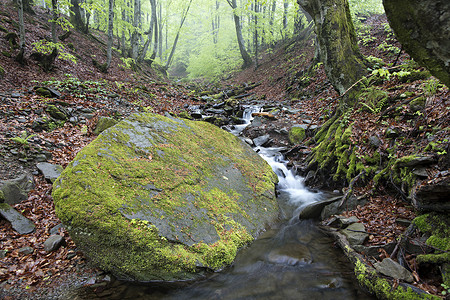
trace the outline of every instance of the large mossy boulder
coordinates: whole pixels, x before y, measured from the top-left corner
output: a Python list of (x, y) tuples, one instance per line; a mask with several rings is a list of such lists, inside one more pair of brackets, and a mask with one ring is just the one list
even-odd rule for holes
[(55, 183), (53, 194), (57, 214), (68, 229), (76, 244), (96, 263), (103, 269), (111, 272), (120, 278), (142, 281), (163, 280), (185, 280), (197, 278), (209, 270), (217, 270), (233, 262), (238, 249), (250, 242), (269, 224), (278, 217), (278, 207), (274, 191), (274, 185), (277, 179), (270, 166), (247, 145), (234, 136), (208, 123), (183, 120), (143, 113), (133, 115), (105, 131), (95, 140), (80, 152)]

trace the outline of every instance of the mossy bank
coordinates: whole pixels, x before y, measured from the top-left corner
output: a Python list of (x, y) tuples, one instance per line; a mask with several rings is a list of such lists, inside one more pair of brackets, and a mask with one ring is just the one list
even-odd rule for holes
[(105, 131), (88, 146), (83, 149), (65, 170), (55, 184), (53, 194), (57, 215), (67, 227), (76, 244), (99, 266), (121, 278), (143, 281), (160, 280), (185, 280), (197, 278), (206, 271), (219, 269), (232, 263), (239, 248), (252, 241), (266, 226), (278, 217), (278, 208), (274, 188), (277, 178), (267, 163), (236, 137), (208, 123), (175, 119), (152, 114), (135, 114)]

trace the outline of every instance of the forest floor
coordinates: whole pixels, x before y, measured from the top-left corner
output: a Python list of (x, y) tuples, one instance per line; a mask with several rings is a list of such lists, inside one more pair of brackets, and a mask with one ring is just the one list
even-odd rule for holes
[[(36, 169), (36, 157), (45, 153), (48, 162), (65, 167), (81, 149), (97, 136), (93, 133), (99, 116), (108, 116), (120, 119), (138, 111), (148, 111), (178, 115), (189, 105), (198, 103), (198, 96), (192, 90), (221, 89), (253, 82), (261, 83), (253, 91), (257, 97), (273, 102), (286, 101), (301, 112), (284, 116), (283, 123), (300, 123), (306, 114), (314, 124), (321, 125), (338, 105), (339, 98), (326, 77), (323, 66), (319, 64), (308, 73), (314, 53), (311, 41), (290, 41), (261, 56), (259, 67), (236, 72), (219, 84), (209, 85), (203, 82), (173, 83), (144, 64), (136, 70), (128, 69), (115, 52), (109, 73), (102, 73), (92, 64), (93, 58), (102, 63), (106, 52), (105, 36), (93, 29), (88, 36), (74, 31), (64, 42), (67, 52), (78, 58), (76, 63), (58, 58), (51, 72), (43, 72), (38, 63), (29, 58), (31, 47), (26, 50), (26, 65), (21, 65), (13, 59), (18, 50), (4, 38), (0, 38), (0, 66), (5, 72), (0, 81), (0, 180), (12, 179), (25, 172), (33, 173), (35, 186), (26, 199), (14, 207), (34, 223), (37, 228), (32, 234), (18, 235), (6, 220), (0, 218), (0, 240), (4, 258), (0, 258), (0, 295), (5, 299), (57, 299), (59, 295), (72, 287), (97, 283), (103, 272), (90, 265), (62, 227), (57, 232), (64, 237), (67, 245), (47, 254), (42, 245), (50, 235), (50, 230), (60, 223), (55, 213), (51, 195), (52, 186)], [(449, 91), (432, 78), (403, 82), (401, 78), (394, 77), (378, 85), (390, 95), (410, 92), (427, 94), (426, 117), (412, 122), (402, 122), (390, 119), (384, 123), (377, 122), (380, 115), (362, 110), (355, 111), (349, 118), (357, 123), (351, 140), (356, 143), (369, 136), (379, 136), (384, 150), (391, 146), (381, 138), (389, 126), (412, 132), (420, 126), (450, 126)], [(347, 213), (363, 220), (367, 231), (372, 233), (367, 244), (375, 245), (394, 241), (406, 228), (394, 221), (399, 218), (411, 220), (415, 215), (414, 208), (391, 189), (379, 187), (370, 195), (369, 204)], [(362, 54), (380, 58), (393, 67), (400, 46), (385, 28), (385, 17), (371, 17), (366, 23), (365, 32), (359, 36)], [(36, 132), (31, 129), (50, 104), (63, 104), (74, 109), (79, 118), (72, 122), (55, 123), (53, 129)], [(50, 38), (49, 13), (36, 8), (37, 15), (25, 15), (27, 27), (27, 46), (41, 38)], [(439, 295), (442, 289), (437, 275), (421, 273), (412, 257), (408, 257), (408, 262), (415, 271), (415, 285), (432, 294)], [(17, 17), (10, 1), (0, 0), (0, 34), (4, 37), (10, 32), (17, 32)], [(414, 143), (398, 147), (398, 157), (410, 154), (427, 144), (426, 130), (414, 135)], [(38, 86), (50, 86), (61, 94), (54, 98), (40, 96), (35, 92)], [(355, 188), (355, 195), (361, 195), (374, 188), (369, 185)], [(403, 53), (398, 58), (397, 65), (409, 64), (409, 56)], [(32, 247), (34, 252), (26, 255), (18, 251), (24, 247)], [(439, 171), (430, 168), (430, 178)], [(20, 143), (11, 139), (18, 137), (24, 137)], [(400, 89), (390, 89), (400, 84)], [(361, 146), (361, 151), (371, 151)], [(401, 106), (405, 113), (409, 108)]]

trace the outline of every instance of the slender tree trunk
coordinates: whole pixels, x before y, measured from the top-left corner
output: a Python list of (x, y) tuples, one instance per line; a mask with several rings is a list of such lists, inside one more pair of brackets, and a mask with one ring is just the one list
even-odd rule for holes
[(252, 60), (246, 49), (244, 44), (244, 40), (242, 34), (242, 30), (240, 22), (240, 18), (237, 14), (236, 9), (237, 7), (236, 0), (227, 0), (227, 1), (232, 8), (233, 10), (233, 14), (236, 32), (239, 49), (244, 62), (242, 68), (246, 68), (251, 66), (252, 64)]
[(159, 7), (159, 15), (158, 19), (159, 19), (158, 29), (159, 33), (158, 52), (158, 56), (162, 61), (163, 59), (162, 55), (163, 56), (162, 52), (163, 46), (163, 38), (162, 31), (163, 33), (162, 10), (162, 4), (160, 0)]
[(259, 7), (258, 0), (255, 0), (254, 3), (254, 13), (255, 11), (254, 20), (255, 29), (254, 32), (254, 40), (255, 58), (255, 69), (258, 68), (258, 45), (259, 40), (258, 33), (258, 19)]
[(158, 19), (156, 15), (156, 11), (155, 12), (154, 32), (154, 42), (153, 52), (151, 56), (151, 63), (155, 59), (159, 48), (159, 40)]
[(147, 37), (148, 35), (147, 41), (146, 41), (142, 50), (142, 51), (139, 56), (138, 61), (142, 61), (144, 60), (147, 53), (148, 49), (153, 37), (154, 24), (156, 20), (156, 0), (150, 0), (151, 7), (152, 11), (150, 24)]
[(140, 13), (141, 15), (140, 8), (140, 0), (134, 0), (134, 8), (133, 27), (133, 31), (131, 37), (131, 56), (133, 59), (137, 59), (138, 55), (139, 45), (139, 34), (138, 30), (140, 21)]
[(193, 0), (190, 0), (190, 1), (186, 9), (183, 14), (180, 25), (171, 50), (168, 60), (166, 62), (165, 69), (167, 70), (169, 67), (172, 61), (173, 57), (179, 37), (180, 32), (183, 25), (185, 21), (191, 5)]
[(19, 45), (20, 49), (24, 49), (25, 47), (25, 34), (24, 17), (23, 12), (24, 14), (24, 9), (23, 0), (17, 0), (18, 6), (19, 25)]
[(284, 0), (283, 7), (283, 34), (282, 32), (283, 39), (286, 39), (287, 37), (288, 18), (288, 10), (289, 4), (288, 0)]
[(269, 43), (272, 44), (273, 44), (274, 38), (274, 32), (273, 28), (275, 15), (276, 9), (276, 0), (273, 0), (271, 9), (269, 22), (270, 34), (270, 39)]
[(213, 13), (212, 20), (212, 31), (213, 43), (216, 44), (217, 44), (218, 40), (218, 34), (220, 23), (219, 7), (219, 2), (220, 1), (216, 0), (215, 9)]
[(111, 64), (112, 54), (113, 34), (114, 13), (114, 0), (109, 0), (108, 19), (108, 31), (107, 50), (107, 56), (106, 69), (110, 69), (109, 68)]
[(58, 16), (57, 0), (52, 0), (51, 5), (52, 3), (52, 20), (51, 25), (52, 41), (55, 43), (57, 43), (57, 36), (56, 27), (56, 23)]
[[(330, 81), (336, 90), (341, 94), (345, 92), (359, 80), (366, 72), (366, 68), (364, 64), (364, 58), (359, 50), (347, 0), (298, 0), (298, 3), (313, 17), (318, 43), (318, 49), (320, 54), (320, 58), (324, 64), (327, 76)], [(353, 102), (352, 93), (347, 93), (348, 97), (343, 100)]]
[(89, 33), (89, 26), (91, 14), (90, 15), (89, 11), (86, 11), (85, 15), (86, 19), (86, 21), (84, 33), (87, 34)]
[(25, 46), (25, 30), (23, 12), (24, 9), (22, 0), (17, 0), (18, 7), (19, 27), (19, 53), (15, 56), (15, 60), (18, 62), (23, 65), (25, 62), (24, 58)]
[[(126, 48), (125, 35), (125, 31), (123, 26), (122, 25), (121, 40), (121, 53), (123, 57), (126, 57)], [(126, 22), (126, 13), (125, 9), (122, 9), (122, 21), (125, 22)]]

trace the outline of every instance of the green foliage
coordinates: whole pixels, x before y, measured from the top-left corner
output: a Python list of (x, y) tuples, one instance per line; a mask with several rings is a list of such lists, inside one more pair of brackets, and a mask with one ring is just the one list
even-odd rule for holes
[(33, 43), (33, 50), (40, 53), (48, 55), (52, 52), (55, 47), (58, 51), (58, 58), (61, 59), (75, 63), (76, 63), (76, 57), (71, 54), (67, 52), (66, 52), (65, 48), (63, 44), (58, 42), (58, 43), (49, 42), (45, 40), (40, 40), (38, 41)]
[(386, 91), (379, 89), (375, 87), (370, 87), (365, 89), (364, 89), (360, 95), (360, 102), (364, 109), (372, 113), (376, 114), (380, 112), (385, 105), (387, 101), (388, 97), (388, 93)]
[(427, 96), (431, 96), (435, 95), (440, 87), (442, 87), (438, 80), (433, 78), (424, 82), (423, 90)]
[(118, 66), (124, 69), (132, 69), (135, 64), (135, 60), (132, 58), (126, 58), (122, 57), (120, 58), (123, 63), (124, 64), (119, 64)]
[(70, 31), (71, 28), (73, 28), (73, 26), (64, 16), (60, 16), (55, 20), (51, 19), (47, 21), (52, 22), (53, 22), (60, 26), (64, 31)]
[(19, 144), (25, 147), (28, 147), (29, 143), (28, 142), (29, 139), (37, 135), (34, 134), (28, 135), (26, 131), (23, 131), (20, 137), (16, 137), (10, 138), (10, 140)]
[(381, 51), (386, 52), (389, 54), (393, 55), (397, 55), (400, 53), (400, 49), (397, 47), (393, 45), (388, 43), (385, 41), (384, 41), (378, 45), (377, 48), (378, 49)]
[(376, 14), (384, 14), (384, 8), (381, 0), (367, 0), (363, 1), (357, 0), (349, 0), (350, 9), (352, 16), (353, 19), (357, 21), (363, 20), (367, 16), (373, 15)]

